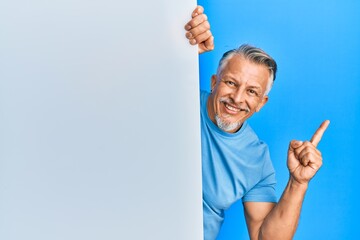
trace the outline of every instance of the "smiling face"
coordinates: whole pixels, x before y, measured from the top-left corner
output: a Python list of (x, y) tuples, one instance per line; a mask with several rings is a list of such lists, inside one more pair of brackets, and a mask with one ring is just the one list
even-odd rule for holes
[(264, 106), (268, 99), (268, 97), (265, 93), (270, 80), (270, 72), (266, 66), (251, 62), (240, 55), (235, 55), (229, 59), (224, 69), (217, 75), (213, 75), (211, 85), (212, 92), (208, 100), (207, 105), (208, 113), (210, 118), (218, 127), (227, 132), (233, 133), (239, 130), (245, 120), (257, 112)]

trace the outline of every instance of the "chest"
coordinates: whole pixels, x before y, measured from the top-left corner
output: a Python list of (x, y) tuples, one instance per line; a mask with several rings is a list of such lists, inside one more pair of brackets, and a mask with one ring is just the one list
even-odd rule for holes
[(241, 144), (232, 142), (217, 138), (209, 137), (202, 139), (202, 169), (203, 191), (203, 197), (206, 202), (214, 208), (223, 210), (227, 208), (236, 201), (240, 199), (261, 180), (263, 163), (261, 156), (262, 149), (251, 144)]

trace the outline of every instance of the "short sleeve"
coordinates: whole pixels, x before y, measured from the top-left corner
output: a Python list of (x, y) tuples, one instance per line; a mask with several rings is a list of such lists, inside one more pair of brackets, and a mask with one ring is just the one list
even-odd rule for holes
[(243, 202), (277, 202), (277, 200), (275, 190), (276, 181), (275, 180), (275, 173), (274, 173), (261, 181), (250, 190), (246, 193), (242, 199)]
[(265, 161), (263, 168), (262, 174), (263, 178), (252, 188), (243, 196), (242, 201), (245, 202), (277, 202), (276, 194), (275, 189), (276, 184), (275, 171), (272, 165), (269, 155), (267, 153), (268, 157)]

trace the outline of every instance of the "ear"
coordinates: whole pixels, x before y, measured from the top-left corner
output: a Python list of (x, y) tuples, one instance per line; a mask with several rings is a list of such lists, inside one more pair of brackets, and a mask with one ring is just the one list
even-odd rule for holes
[(268, 97), (266, 94), (265, 97), (264, 95), (261, 101), (256, 108), (256, 112), (259, 112), (263, 106), (267, 103), (269, 98)]
[(216, 85), (217, 81), (217, 77), (214, 73), (214, 75), (212, 75), (211, 80), (211, 92), (212, 92)]

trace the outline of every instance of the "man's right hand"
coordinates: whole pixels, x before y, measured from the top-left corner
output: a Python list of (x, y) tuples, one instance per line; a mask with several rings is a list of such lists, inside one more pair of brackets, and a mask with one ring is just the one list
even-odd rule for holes
[(186, 36), (189, 40), (190, 45), (194, 45), (198, 44), (198, 50), (199, 54), (203, 53), (204, 52), (210, 51), (214, 49), (214, 38), (210, 30), (210, 25), (207, 19), (207, 17), (204, 13), (204, 10), (202, 6), (197, 6), (195, 10), (192, 13), (192, 18), (185, 26), (186, 31), (187, 29)]

